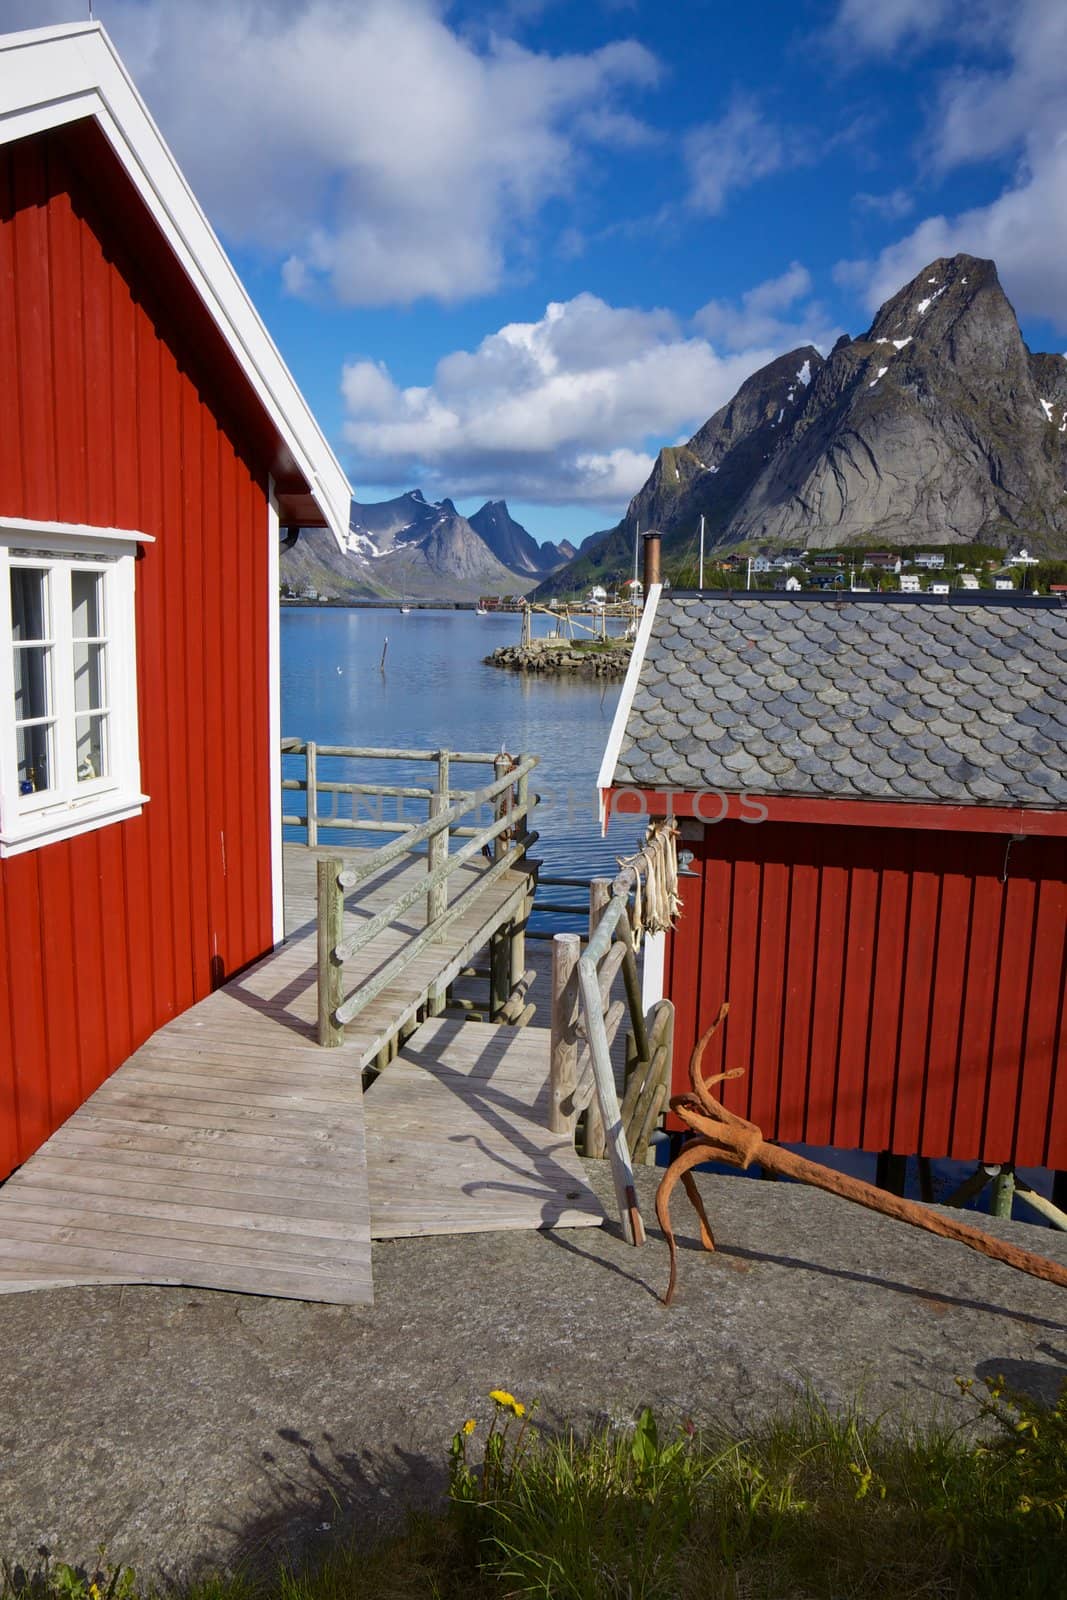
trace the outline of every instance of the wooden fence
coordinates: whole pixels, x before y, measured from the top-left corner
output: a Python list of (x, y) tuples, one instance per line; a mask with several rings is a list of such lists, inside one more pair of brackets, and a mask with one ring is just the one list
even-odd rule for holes
[[(343, 1044), (344, 1030), (428, 945), (439, 942), (459, 916), (507, 871), (514, 869), (538, 836), (527, 825), (537, 799), (529, 791), (529, 776), (538, 763), (536, 756), (509, 757), (446, 751), (374, 750), (356, 747), (304, 747), (309, 758), (306, 782), (287, 780), (287, 787), (306, 788), (309, 844), (317, 837), (316, 825), (363, 829), (367, 821), (319, 817), (316, 795), (326, 787), (317, 777), (314, 757), (320, 754), (409, 761), (426, 760), (437, 764), (437, 787), (334, 782), (330, 791), (426, 799), (429, 813), (426, 821), (377, 822), (377, 827), (400, 835), (356, 863), (347, 864), (339, 857), (320, 857), (317, 882), (319, 1041), (324, 1047)], [(401, 889), (385, 906), (346, 936), (344, 929), (344, 897), (423, 845), (426, 849), (427, 876)], [(349, 994), (345, 992), (344, 965), (425, 898), (425, 925)], [(509, 941), (494, 939), (492, 986), (495, 1008), (505, 1006), (517, 968), (520, 978), (524, 964), (523, 931), (517, 928)], [(453, 762), (492, 763), (497, 771), (492, 783), (471, 791), (451, 789), (450, 774)], [(449, 904), (449, 878), (484, 852), (491, 855), (491, 864), (476, 877), (459, 901)], [(491, 805), (495, 819), (486, 826), (461, 820)], [(438, 1014), (444, 1007), (443, 992), (430, 995), (430, 1013)], [(454, 839), (466, 841), (457, 849), (450, 848)], [(287, 753), (300, 753), (289, 740)]]

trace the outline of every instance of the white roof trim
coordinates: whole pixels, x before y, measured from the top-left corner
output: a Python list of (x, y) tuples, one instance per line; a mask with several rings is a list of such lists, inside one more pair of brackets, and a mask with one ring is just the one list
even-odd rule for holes
[(76, 23), (0, 36), (0, 144), (90, 116), (94, 117), (195, 290), (240, 365), (261, 405), (287, 444), (340, 548), (346, 541), (352, 491), (347, 478), (106, 33), (98, 23)]
[(662, 584), (652, 584), (649, 589), (624, 682), (608, 738), (597, 781), (602, 829), (607, 826), (606, 793), (613, 785), (614, 776), (631, 707), (636, 692), (662, 589)]
[(91, 541), (152, 544), (156, 542), (154, 536), (137, 531), (111, 527), (0, 516), (0, 535), (9, 536), (42, 537), (84, 543)]

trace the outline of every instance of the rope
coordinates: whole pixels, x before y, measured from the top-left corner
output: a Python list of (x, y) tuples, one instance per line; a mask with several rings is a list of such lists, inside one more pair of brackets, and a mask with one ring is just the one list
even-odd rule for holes
[(632, 857), (616, 859), (620, 868), (634, 874), (634, 899), (630, 917), (634, 948), (639, 948), (642, 933), (657, 933), (673, 928), (682, 905), (678, 890), (677, 825), (673, 820), (652, 821), (641, 849)]

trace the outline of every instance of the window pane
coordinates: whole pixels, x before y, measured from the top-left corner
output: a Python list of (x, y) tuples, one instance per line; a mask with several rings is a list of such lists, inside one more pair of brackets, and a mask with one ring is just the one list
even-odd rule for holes
[(24, 646), (13, 649), (15, 718), (17, 722), (51, 716), (50, 691), (50, 668), (51, 646)]
[(47, 573), (45, 569), (12, 566), (11, 571), (11, 590), (13, 633), (14, 640), (40, 640), (48, 637), (46, 594)]
[(103, 599), (103, 573), (73, 569), (71, 574), (72, 614), (72, 633), (75, 640), (103, 636), (105, 629)]
[(47, 790), (54, 785), (52, 753), (53, 728), (51, 724), (37, 725), (17, 729), (16, 737), (19, 794), (27, 795)]
[(76, 717), (76, 757), (78, 782), (85, 782), (108, 775), (107, 751), (107, 716), (80, 717)]
[(81, 712), (100, 710), (106, 705), (105, 665), (106, 646), (102, 644), (89, 644), (76, 641), (73, 646), (75, 710)]

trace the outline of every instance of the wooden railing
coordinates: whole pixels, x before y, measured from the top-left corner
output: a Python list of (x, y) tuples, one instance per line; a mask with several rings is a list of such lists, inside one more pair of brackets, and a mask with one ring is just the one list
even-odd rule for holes
[[(318, 847), (322, 830), (341, 830), (351, 833), (408, 833), (413, 825), (413, 817), (402, 815), (407, 801), (430, 805), (438, 795), (461, 797), (468, 791), (449, 789), (451, 767), (464, 764), (492, 767), (496, 778), (504, 776), (511, 764), (511, 758), (502, 753), (415, 750), (411, 749), (343, 746), (286, 738), (280, 743), (283, 756), (304, 758), (304, 777), (283, 777), (282, 790), (306, 794), (305, 813), (282, 814), (284, 827), (304, 829), (309, 847)], [(358, 781), (320, 777), (319, 760), (403, 763), (433, 763), (437, 766), (436, 786)], [(332, 796), (335, 805), (343, 795), (351, 797), (351, 815), (322, 815), (319, 799)], [(362, 797), (375, 802), (376, 815), (360, 816), (358, 802)], [(391, 819), (381, 816), (386, 799), (398, 800), (397, 816)], [(473, 837), (478, 830), (472, 825), (453, 829), (453, 837)]]
[[(514, 868), (538, 836), (529, 830), (528, 819), (538, 800), (529, 791), (529, 776), (540, 758), (520, 755), (513, 765), (510, 758), (450, 752), (378, 751), (320, 747), (319, 753), (388, 757), (400, 760), (436, 760), (439, 787), (418, 796), (428, 800), (429, 816), (425, 822), (404, 821), (399, 837), (352, 865), (335, 856), (320, 858), (318, 865), (318, 1033), (320, 1045), (331, 1046), (343, 1044), (345, 1028), (429, 945), (440, 940), (460, 915), (506, 872)], [(395, 862), (425, 844), (427, 876), (401, 890), (391, 901), (345, 937), (344, 898)], [(379, 937), (422, 898), (426, 900), (426, 924), (393, 955), (346, 995), (343, 965)], [(493, 762), (498, 771), (492, 783), (470, 792), (450, 789), (450, 765), (456, 761)], [(506, 998), (511, 973), (523, 964), (523, 951), (513, 947), (522, 934), (517, 931), (510, 946), (499, 938), (493, 945), (493, 967), (508, 966), (494, 975), (493, 990)], [(491, 865), (479, 873), (459, 901), (448, 903), (449, 878), (484, 852), (491, 854)], [(410, 794), (413, 786), (348, 784), (344, 792)], [(494, 819), (488, 826), (464, 824), (462, 819), (488, 805), (493, 807)], [(428, 1009), (436, 1015), (444, 1008), (444, 993), (432, 989)], [(329, 825), (361, 829), (366, 823), (329, 819)], [(309, 820), (312, 814), (314, 791), (309, 780)], [(460, 838), (467, 842), (452, 852), (450, 840)], [(382, 825), (398, 832), (396, 822)]]
[[(644, 1015), (628, 913), (634, 873), (625, 870), (614, 880), (593, 880), (590, 886), (590, 939), (583, 954), (578, 934), (556, 934), (553, 943), (550, 1067), (550, 1129), (573, 1136), (579, 1115), (586, 1111), (586, 1155), (610, 1157), (619, 1213), (634, 1245), (645, 1238), (634, 1185), (633, 1160), (643, 1160), (670, 1091), (674, 1009), (670, 1001), (660, 1000)], [(610, 1051), (627, 1016), (629, 1020), (625, 1088), (620, 1105)], [(623, 975), (625, 999), (612, 1000), (612, 990), (620, 971)]]

